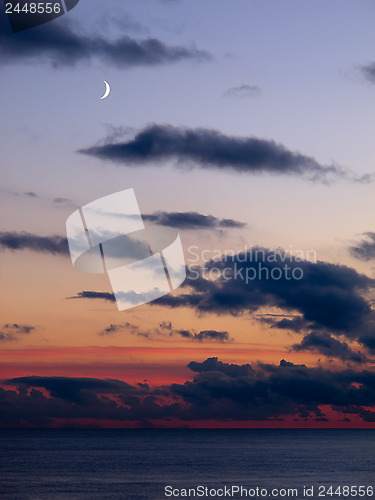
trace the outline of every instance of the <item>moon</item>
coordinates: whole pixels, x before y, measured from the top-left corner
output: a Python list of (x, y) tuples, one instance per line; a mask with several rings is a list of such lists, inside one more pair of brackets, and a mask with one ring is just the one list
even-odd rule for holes
[(106, 81), (104, 81), (106, 87), (104, 95), (101, 97), (101, 101), (102, 100), (108, 97), (109, 93), (110, 95), (111, 88), (108, 82)]

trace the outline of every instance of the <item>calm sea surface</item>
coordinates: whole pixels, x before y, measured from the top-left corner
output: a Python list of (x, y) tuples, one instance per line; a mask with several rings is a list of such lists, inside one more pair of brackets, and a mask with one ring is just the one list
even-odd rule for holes
[[(375, 486), (375, 430), (13, 430), (1, 430), (0, 435), (0, 498), (21, 500), (54, 499), (97, 499), (156, 500), (168, 498), (262, 498), (261, 492), (267, 498), (292, 498), (292, 493), (287, 494), (287, 488), (297, 488), (298, 498), (375, 498), (370, 491), (352, 489), (353, 494), (348, 496), (342, 491), (333, 497), (327, 491), (330, 486), (341, 486)], [(175, 494), (184, 493), (183, 489), (202, 487), (212, 488), (211, 495), (198, 496), (199, 490), (190, 492), (190, 496), (166, 496), (172, 489), (164, 490), (167, 485), (176, 489)], [(215, 493), (229, 493), (219, 489), (235, 486), (246, 488), (248, 495), (211, 496)], [(314, 487), (313, 496), (303, 496), (303, 487)], [(271, 489), (283, 489), (272, 495)], [(319, 492), (326, 496), (318, 496)]]

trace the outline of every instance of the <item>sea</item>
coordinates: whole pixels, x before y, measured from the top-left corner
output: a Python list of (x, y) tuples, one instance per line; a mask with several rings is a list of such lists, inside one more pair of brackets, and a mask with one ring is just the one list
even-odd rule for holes
[(345, 430), (297, 429), (293, 430), (217, 429), (167, 429), (109, 430), (89, 429), (31, 430), (0, 430), (0, 498), (16, 500), (93, 500), (102, 499), (149, 500), (184, 498), (324, 498), (375, 499), (375, 430)]

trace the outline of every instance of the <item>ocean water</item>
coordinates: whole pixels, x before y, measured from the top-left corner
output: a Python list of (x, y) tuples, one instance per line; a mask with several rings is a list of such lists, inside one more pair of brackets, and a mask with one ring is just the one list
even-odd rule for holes
[[(375, 430), (169, 430), (0, 430), (0, 499), (35, 500), (49, 499), (68, 500), (98, 499), (155, 500), (170, 498), (354, 498), (375, 499), (369, 486), (375, 487)], [(242, 496), (232, 486), (243, 487)], [(304, 495), (304, 487), (308, 489), (311, 496)], [(353, 487), (350, 493), (342, 486)], [(297, 494), (287, 489), (297, 489)], [(190, 496), (181, 496), (190, 492)]]

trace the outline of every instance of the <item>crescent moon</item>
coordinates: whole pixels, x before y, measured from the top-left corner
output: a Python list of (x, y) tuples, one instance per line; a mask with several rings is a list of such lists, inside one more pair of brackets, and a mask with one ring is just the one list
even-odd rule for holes
[(104, 95), (101, 97), (101, 101), (102, 100), (108, 97), (109, 93), (110, 95), (111, 88), (107, 81), (104, 81), (106, 87)]

